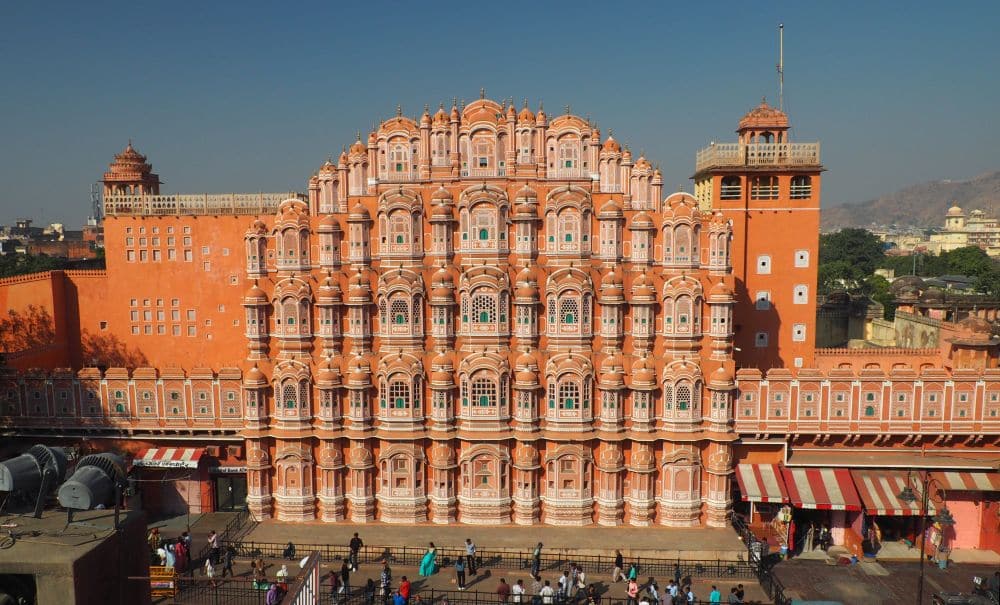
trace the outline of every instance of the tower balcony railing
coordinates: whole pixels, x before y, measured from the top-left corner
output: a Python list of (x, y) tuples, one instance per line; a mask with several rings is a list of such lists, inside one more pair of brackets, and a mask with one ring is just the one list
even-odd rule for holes
[(505, 167), (494, 168), (492, 167), (485, 167), (481, 168), (463, 168), (461, 172), (462, 177), (478, 178), (489, 177), (501, 177), (506, 176), (506, 171)]
[(589, 176), (582, 167), (556, 167), (547, 171), (547, 178), (552, 179), (577, 178), (583, 178)]
[(696, 171), (717, 167), (754, 166), (811, 166), (820, 164), (820, 142), (813, 143), (758, 143), (752, 144), (730, 143), (714, 143), (696, 153)]
[(308, 199), (304, 194), (289, 192), (287, 193), (203, 194), (147, 195), (109, 195), (104, 198), (104, 211), (106, 216), (157, 216), (180, 215), (253, 215), (274, 213), (282, 201), (292, 198), (302, 200)]

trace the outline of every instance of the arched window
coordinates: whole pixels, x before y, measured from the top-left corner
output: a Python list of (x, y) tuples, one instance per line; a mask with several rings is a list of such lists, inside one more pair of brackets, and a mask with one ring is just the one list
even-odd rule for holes
[(296, 386), (293, 381), (289, 380), (283, 383), (281, 394), (281, 403), (284, 408), (289, 410), (297, 408), (298, 404), (298, 392)]
[(692, 301), (690, 295), (682, 295), (676, 298), (675, 310), (676, 322), (675, 328), (677, 332), (683, 334), (692, 332)]
[(494, 163), (494, 141), (485, 136), (473, 138), (473, 168), (480, 169), (485, 169), (493, 167)]
[(389, 220), (389, 243), (396, 245), (409, 245), (412, 240), (411, 235), (412, 219), (408, 212), (401, 210), (397, 210), (390, 215)]
[(437, 166), (448, 165), (449, 161), (449, 144), (448, 146), (449, 133), (445, 132), (439, 132), (434, 135), (433, 164)]
[(790, 187), (790, 199), (807, 199), (811, 198), (812, 191), (811, 182), (811, 177), (807, 175), (792, 176)]
[(573, 176), (577, 168), (579, 168), (580, 152), (580, 142), (576, 140), (560, 141), (558, 151), (558, 159), (557, 174), (563, 174), (567, 176)]
[(496, 210), (481, 204), (474, 209), (471, 215), (471, 230), (475, 243), (474, 247), (495, 247), (496, 221)]
[(409, 148), (407, 144), (397, 143), (391, 146), (389, 154), (389, 163), (388, 168), (390, 175), (395, 174), (409, 173)]
[(686, 224), (679, 224), (674, 229), (673, 240), (672, 244), (673, 260), (674, 263), (687, 263), (691, 261), (692, 257), (692, 231), (690, 226)]
[(529, 164), (533, 162), (532, 151), (532, 134), (530, 130), (525, 130), (519, 133), (518, 164)]
[(740, 177), (736, 176), (728, 176), (721, 179), (720, 192), (720, 199), (725, 200), (737, 200), (742, 198), (742, 187)]
[(776, 176), (757, 176), (752, 178), (751, 185), (751, 199), (756, 200), (774, 200), (778, 199), (779, 188), (778, 185), (778, 180)]

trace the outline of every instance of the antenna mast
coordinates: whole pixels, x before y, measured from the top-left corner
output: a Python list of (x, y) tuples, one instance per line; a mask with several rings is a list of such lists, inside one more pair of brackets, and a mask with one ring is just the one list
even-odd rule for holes
[(777, 65), (777, 69), (779, 85), (779, 92), (778, 96), (779, 102), (779, 110), (783, 112), (783, 27), (783, 23), (779, 23), (779, 61)]

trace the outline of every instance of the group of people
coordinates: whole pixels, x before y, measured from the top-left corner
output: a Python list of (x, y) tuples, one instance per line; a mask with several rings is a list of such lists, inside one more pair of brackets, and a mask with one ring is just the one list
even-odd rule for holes
[(159, 528), (153, 527), (147, 535), (147, 540), (151, 557), (150, 564), (173, 568), (180, 574), (189, 568), (191, 557), (191, 536), (185, 530), (177, 539), (166, 538), (161, 535)]

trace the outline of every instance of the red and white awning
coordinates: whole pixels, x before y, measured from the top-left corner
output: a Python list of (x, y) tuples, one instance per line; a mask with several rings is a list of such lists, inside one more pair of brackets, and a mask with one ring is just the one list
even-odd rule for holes
[(771, 464), (738, 464), (736, 474), (743, 500), (754, 502), (770, 502), (783, 503), (788, 502), (788, 495), (778, 466)]
[(816, 468), (792, 468), (782, 467), (782, 473), (790, 502), (795, 506), (800, 508), (826, 510), (848, 510), (857, 511), (861, 510), (861, 501), (848, 470), (844, 469)]
[(939, 472), (937, 471), (932, 474), (943, 486), (945, 490), (954, 491), (964, 490), (969, 491), (1000, 491), (1000, 472)]
[(169, 468), (196, 468), (204, 452), (204, 448), (149, 448), (140, 452), (133, 460), (132, 465), (136, 467)]
[[(922, 496), (921, 492), (922, 488), (920, 477), (916, 474), (909, 477), (907, 471), (851, 470), (851, 474), (866, 511), (871, 515), (915, 516), (920, 514)], [(899, 495), (908, 484), (916, 498), (913, 502), (906, 502), (900, 499)], [(933, 502), (929, 501), (927, 514), (935, 514), (935, 509)]]

